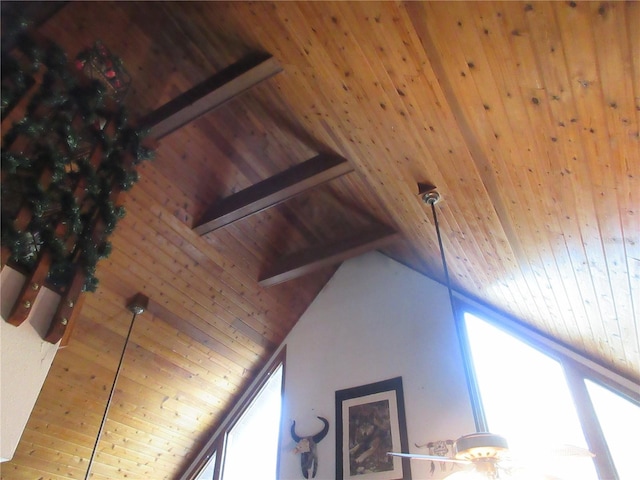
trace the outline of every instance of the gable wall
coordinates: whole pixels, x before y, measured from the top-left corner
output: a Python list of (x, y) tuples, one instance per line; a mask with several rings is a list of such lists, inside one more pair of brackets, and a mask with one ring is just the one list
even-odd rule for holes
[[(303, 435), (315, 433), (322, 425), (315, 416), (328, 417), (331, 426), (328, 436), (318, 445), (319, 467), (317, 479), (335, 478), (335, 391), (400, 376), (403, 380), (409, 444), (413, 452), (428, 453), (426, 449), (417, 449), (413, 444), (444, 439), (454, 439), (463, 434), (475, 431), (460, 349), (446, 288), (379, 253), (370, 253), (344, 263), (307, 310), (285, 340), (287, 351), (280, 468), (280, 479), (302, 479), (299, 457), (293, 454), (294, 443), (289, 434), (291, 423), (295, 418), (298, 433)], [(412, 462), (413, 478), (438, 478), (429, 476), (429, 462)]]

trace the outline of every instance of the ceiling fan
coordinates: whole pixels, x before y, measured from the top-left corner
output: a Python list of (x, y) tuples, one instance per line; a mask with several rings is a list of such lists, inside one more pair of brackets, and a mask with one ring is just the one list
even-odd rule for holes
[[(503, 436), (486, 432), (480, 432), (462, 436), (453, 443), (453, 458), (433, 455), (388, 452), (389, 455), (407, 458), (465, 465), (471, 467), (470, 471), (453, 473), (446, 478), (452, 479), (457, 478), (499, 479), (504, 478), (510, 478), (510, 474), (519, 469), (517, 459), (514, 459), (510, 453), (507, 441)], [(558, 455), (567, 456), (595, 457), (593, 453), (583, 448), (572, 446), (568, 446), (560, 451), (553, 452)], [(465, 477), (459, 474), (470, 474)]]

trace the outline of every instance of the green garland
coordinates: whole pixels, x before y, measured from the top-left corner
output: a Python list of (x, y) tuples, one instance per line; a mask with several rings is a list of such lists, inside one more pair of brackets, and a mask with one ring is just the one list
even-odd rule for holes
[[(115, 113), (106, 108), (108, 88), (98, 80), (82, 82), (71, 72), (64, 50), (52, 43), (44, 50), (26, 34), (18, 33), (14, 46), (21, 54), (18, 61), (7, 52), (2, 51), (2, 119), (6, 116), (34, 83), (34, 77), (43, 65), (46, 69), (42, 81), (26, 108), (24, 117), (15, 122), (3, 135), (1, 159), (2, 179), (2, 226), (1, 243), (11, 251), (11, 261), (27, 269), (33, 269), (41, 252), (45, 250), (50, 253), (52, 262), (47, 281), (55, 287), (65, 287), (71, 280), (78, 264), (86, 274), (85, 290), (94, 291), (98, 282), (95, 276), (97, 262), (111, 253), (111, 244), (106, 240), (125, 213), (124, 208), (114, 205), (111, 199), (113, 187), (127, 191), (139, 180), (134, 166), (153, 156), (153, 152), (142, 144), (144, 133), (130, 126), (125, 109), (120, 106)], [(15, 217), (25, 205), (29, 208), (31, 218), (26, 228), (16, 228)], [(100, 148), (101, 157), (96, 167), (90, 162), (95, 148)], [(113, 123), (113, 133), (108, 135), (103, 127), (108, 121)], [(91, 55), (84, 51), (79, 58), (83, 63)], [(133, 166), (127, 166), (126, 157), (133, 158)], [(99, 225), (103, 233), (96, 238), (95, 232)], [(80, 200), (75, 194), (81, 190)], [(15, 145), (28, 145), (21, 149)]]

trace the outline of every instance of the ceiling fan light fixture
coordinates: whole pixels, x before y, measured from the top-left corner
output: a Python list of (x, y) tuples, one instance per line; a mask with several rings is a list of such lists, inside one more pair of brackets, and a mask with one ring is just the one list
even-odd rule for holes
[(487, 459), (497, 459), (508, 450), (508, 444), (505, 438), (499, 435), (483, 432), (466, 435), (461, 437), (454, 442), (454, 455), (456, 459), (472, 461), (472, 462), (481, 461)]
[(505, 438), (499, 435), (486, 432), (481, 432), (462, 436), (455, 441), (453, 447), (454, 459), (470, 461), (474, 465), (476, 473), (482, 478), (494, 479), (498, 477), (497, 463), (500, 459), (501, 455), (507, 452), (508, 448), (508, 444)]

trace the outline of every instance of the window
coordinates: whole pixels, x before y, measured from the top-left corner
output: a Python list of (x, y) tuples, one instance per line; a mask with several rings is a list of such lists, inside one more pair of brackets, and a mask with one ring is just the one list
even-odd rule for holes
[(222, 475), (222, 480), (237, 480), (256, 479), (275, 480), (276, 476), (281, 403), (282, 365), (280, 365), (272, 375), (253, 401), (227, 435)]
[(637, 439), (630, 437), (630, 432), (635, 437), (640, 430), (640, 408), (608, 389), (590, 380), (586, 380), (587, 389), (592, 400), (595, 411), (618, 473), (621, 479), (628, 479), (635, 478), (638, 474), (638, 461), (636, 457), (638, 449)]
[(285, 349), (283, 349), (278, 355), (260, 379), (254, 383), (239, 407), (232, 412), (186, 472), (181, 478), (200, 480), (243, 480), (257, 478), (268, 480), (275, 480), (277, 476), (282, 397), (284, 374)]
[[(588, 449), (560, 363), (473, 315), (466, 313), (465, 319), (472, 359), (488, 429), (506, 437), (513, 451), (545, 453), (545, 448), (572, 445)], [(597, 479), (593, 463), (589, 460), (563, 466), (561, 461), (556, 465), (544, 465), (546, 472), (563, 478)], [(565, 469), (572, 469), (575, 474), (571, 477), (567, 476)], [(579, 474), (574, 469), (582, 469)]]
[[(626, 385), (620, 386), (625, 395), (619, 396), (611, 390), (614, 380), (607, 389), (593, 379), (602, 379), (602, 372), (590, 372), (586, 359), (582, 364), (576, 354), (566, 355), (564, 347), (549, 340), (534, 332), (529, 336), (523, 327), (514, 323), (516, 328), (510, 328), (504, 319), (492, 318), (491, 312), (475, 309), (458, 301), (460, 335), (467, 354), (469, 379), (478, 429), (505, 435), (514, 452), (540, 453), (535, 460), (540, 470), (559, 478), (602, 479), (631, 479), (638, 468), (633, 462), (633, 446), (629, 441), (629, 432), (640, 428), (640, 406), (631, 386), (631, 399)], [(556, 452), (566, 445), (572, 445), (593, 451), (598, 456), (592, 461), (589, 457), (559, 456)], [(542, 465), (539, 458), (544, 457), (547, 461)]]
[(216, 466), (217, 450), (212, 455), (210, 460), (208, 462), (205, 467), (201, 472), (196, 478), (196, 480), (210, 480), (214, 478), (215, 466)]

